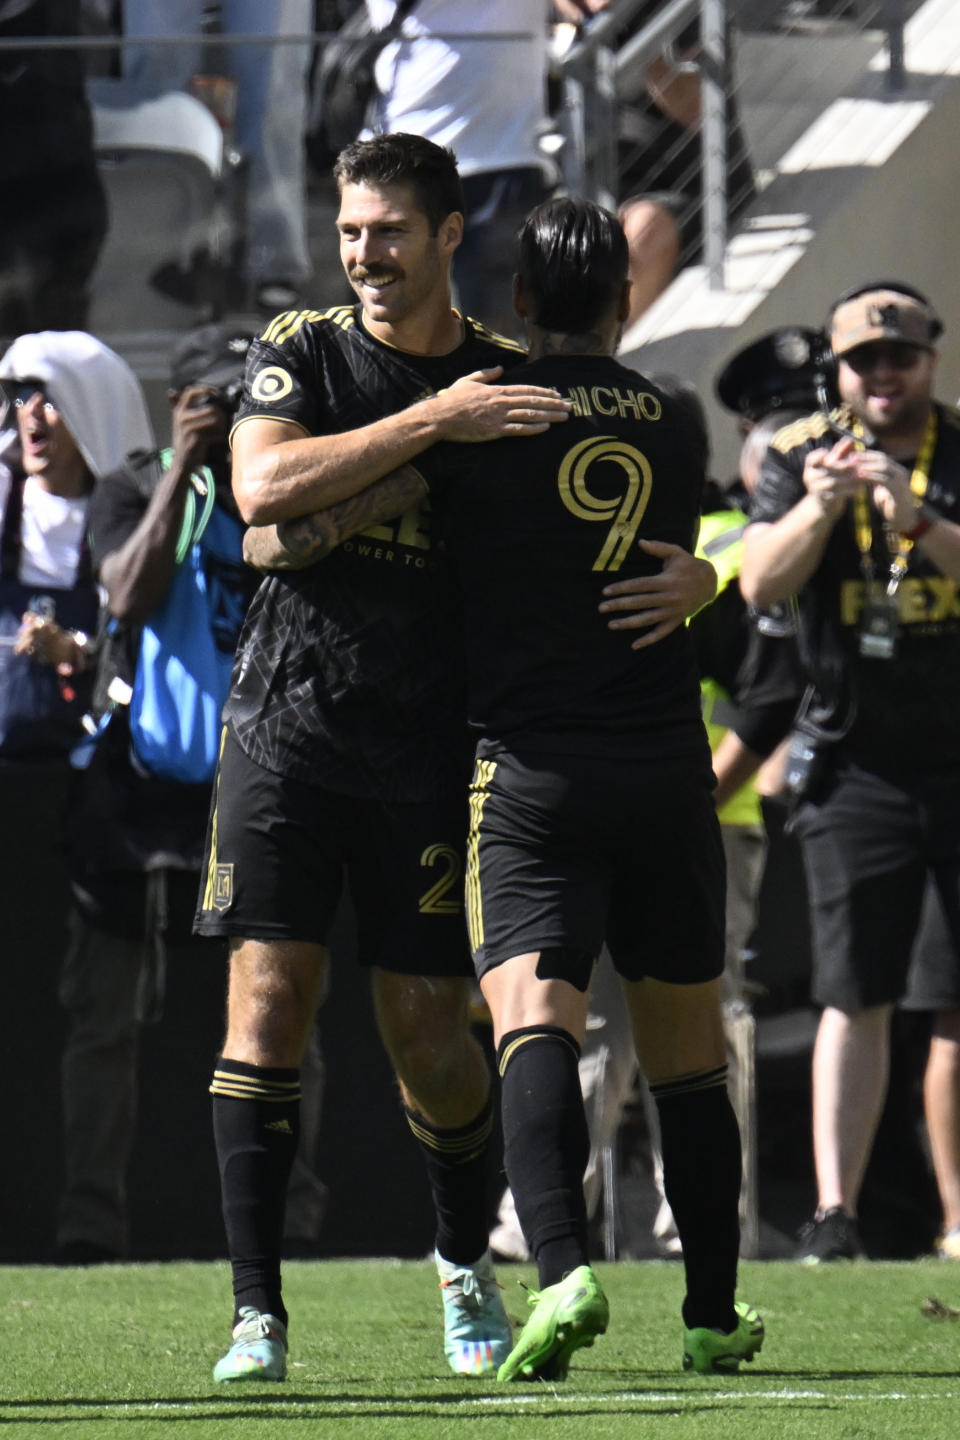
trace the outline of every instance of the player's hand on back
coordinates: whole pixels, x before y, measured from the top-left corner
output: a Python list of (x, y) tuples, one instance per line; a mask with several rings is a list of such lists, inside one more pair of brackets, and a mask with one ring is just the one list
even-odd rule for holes
[(694, 556), (682, 547), (665, 541), (641, 540), (637, 543), (647, 553), (661, 559), (663, 563), (659, 574), (620, 580), (603, 588), (604, 600), (598, 608), (602, 613), (614, 616), (608, 622), (608, 628), (618, 630), (645, 630), (645, 634), (632, 642), (632, 649), (646, 648), (663, 639), (714, 598), (717, 585), (716, 571), (708, 561)]
[(441, 439), (462, 442), (481, 442), (508, 436), (541, 434), (552, 424), (568, 418), (572, 405), (555, 390), (531, 385), (496, 384), (503, 367), (475, 371), (463, 377), (427, 402), (434, 406)]

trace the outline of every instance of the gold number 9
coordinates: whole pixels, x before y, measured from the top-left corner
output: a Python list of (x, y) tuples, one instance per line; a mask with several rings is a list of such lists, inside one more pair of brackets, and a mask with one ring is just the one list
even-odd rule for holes
[[(612, 436), (590, 437), (571, 449), (565, 457), (558, 475), (558, 487), (564, 506), (577, 517), (592, 522), (613, 520), (605, 542), (592, 568), (596, 571), (619, 569), (629, 554), (648, 503), (652, 487), (652, 472), (649, 462), (639, 451)], [(588, 473), (591, 466), (602, 461), (619, 464), (625, 473), (626, 488), (623, 496), (601, 499), (589, 492)]]

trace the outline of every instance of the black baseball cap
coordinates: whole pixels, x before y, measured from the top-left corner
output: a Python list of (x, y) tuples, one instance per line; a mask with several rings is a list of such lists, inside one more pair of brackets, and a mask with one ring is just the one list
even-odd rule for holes
[(754, 421), (777, 409), (785, 408), (817, 409), (817, 381), (826, 340), (822, 331), (793, 325), (770, 331), (736, 353), (716, 376), (715, 385), (717, 397), (726, 408)]
[(230, 325), (215, 322), (197, 328), (189, 332), (175, 345), (171, 355), (170, 381), (173, 389), (179, 391), (192, 384), (207, 384), (213, 387), (223, 387), (243, 378), (247, 352), (254, 336), (249, 332)]

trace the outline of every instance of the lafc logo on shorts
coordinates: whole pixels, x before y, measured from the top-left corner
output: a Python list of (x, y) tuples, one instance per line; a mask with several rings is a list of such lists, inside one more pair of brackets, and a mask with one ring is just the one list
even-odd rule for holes
[(229, 909), (233, 901), (233, 877), (234, 867), (233, 863), (218, 863), (215, 869), (212, 901), (214, 909), (222, 913)]

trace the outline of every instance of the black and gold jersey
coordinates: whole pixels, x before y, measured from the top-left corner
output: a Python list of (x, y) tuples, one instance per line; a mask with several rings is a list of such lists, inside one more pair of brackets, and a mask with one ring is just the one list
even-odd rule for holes
[(614, 580), (659, 572), (661, 561), (638, 548), (642, 538), (667, 541), (693, 549), (706, 464), (703, 436), (653, 382), (607, 357), (570, 356), (541, 358), (510, 377), (522, 382), (555, 387), (574, 404), (572, 416), (540, 436), (501, 440), (485, 446), (439, 446), (416, 461), (431, 485), (440, 531), (450, 548), (463, 589), (469, 680), (469, 714), (483, 753), (520, 746), (544, 751), (654, 757), (706, 752), (693, 643), (684, 626), (648, 650), (632, 650), (636, 632), (612, 632), (598, 609), (604, 586)]
[[(798, 596), (802, 658), (816, 690), (817, 715), (826, 730), (845, 734), (844, 749), (861, 763), (882, 773), (955, 768), (960, 762), (960, 604), (957, 583), (941, 574), (919, 546), (910, 550), (907, 571), (896, 590), (898, 621), (897, 646), (894, 659), (866, 658), (860, 655), (860, 631), (868, 585), (858, 540), (855, 505), (850, 504), (833, 529), (819, 566)], [(832, 446), (836, 437), (824, 415), (814, 414), (775, 433), (750, 508), (750, 520), (775, 523), (807, 493), (801, 476), (810, 450)], [(938, 429), (925, 499), (930, 508), (960, 524), (960, 411), (938, 404), (935, 408)], [(884, 589), (900, 539), (886, 528), (878, 510), (870, 506), (871, 560), (876, 587)], [(845, 426), (851, 425), (852, 416), (844, 410), (836, 413)]]
[[(464, 724), (462, 641), (456, 592), (447, 561), (434, 544), (428, 503), (391, 522), (354, 536), (321, 562), (304, 571), (266, 577), (253, 601), (241, 639), (225, 716), (244, 751), (263, 767), (344, 793), (402, 800), (421, 798), (447, 782), (454, 766), (461, 767)], [(394, 413), (479, 368), (520, 363), (521, 348), (467, 320), (463, 344), (445, 357), (412, 356), (379, 341), (365, 331), (358, 306), (281, 314), (249, 350), (244, 393), (235, 426), (254, 416), (285, 420), (314, 436), (343, 433)]]

